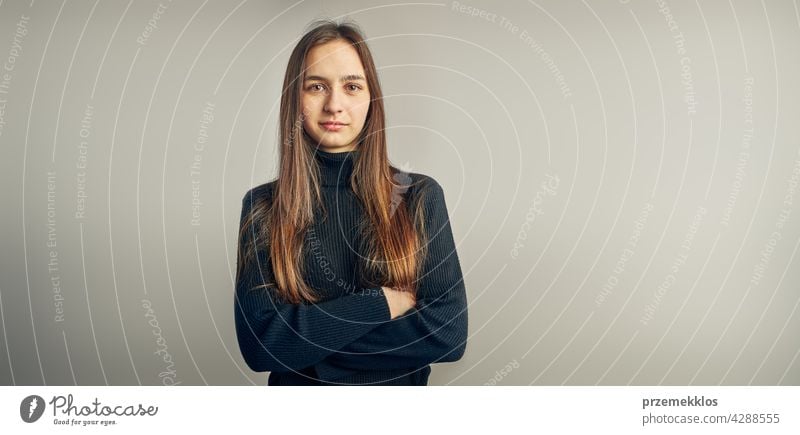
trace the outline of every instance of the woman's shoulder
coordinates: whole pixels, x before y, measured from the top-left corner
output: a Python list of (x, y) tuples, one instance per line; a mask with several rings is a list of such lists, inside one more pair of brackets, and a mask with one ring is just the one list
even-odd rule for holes
[[(427, 203), (435, 203), (443, 199), (444, 195), (443, 189), (441, 185), (433, 176), (421, 173), (411, 172), (405, 172), (395, 168), (394, 181), (399, 194), (409, 198), (422, 200)], [(242, 200), (245, 207), (260, 202), (270, 202), (277, 184), (277, 179), (253, 187), (246, 192)]]
[(443, 189), (441, 185), (433, 176), (420, 173), (408, 172), (400, 173), (395, 174), (395, 178), (399, 183), (399, 188), (406, 198), (410, 206), (415, 209), (417, 205), (421, 205), (428, 215), (439, 213), (441, 208), (445, 206), (445, 197)]
[(273, 180), (256, 186), (247, 191), (244, 195), (242, 199), (244, 204), (250, 203), (254, 203), (258, 201), (267, 201), (271, 199), (277, 180)]
[[(402, 181), (406, 181), (406, 185), (411, 196), (416, 197), (420, 195), (438, 197), (443, 194), (443, 189), (439, 182), (432, 176), (420, 173), (407, 172), (400, 176), (408, 179), (406, 180), (397, 180), (401, 182), (401, 186), (404, 185)], [(397, 173), (394, 178), (398, 178), (401, 173)]]

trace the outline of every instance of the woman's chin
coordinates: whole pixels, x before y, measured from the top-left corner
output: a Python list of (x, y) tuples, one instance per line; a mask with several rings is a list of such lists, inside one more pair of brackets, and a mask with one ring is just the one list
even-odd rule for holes
[(319, 149), (325, 149), (331, 151), (338, 151), (346, 149), (351, 147), (352, 142), (336, 141), (319, 141)]

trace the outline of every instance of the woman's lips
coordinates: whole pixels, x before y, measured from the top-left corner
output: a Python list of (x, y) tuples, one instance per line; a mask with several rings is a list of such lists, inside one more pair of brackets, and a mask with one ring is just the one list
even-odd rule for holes
[(338, 131), (347, 125), (345, 124), (334, 122), (329, 122), (327, 123), (320, 123), (320, 124), (325, 130), (334, 132)]

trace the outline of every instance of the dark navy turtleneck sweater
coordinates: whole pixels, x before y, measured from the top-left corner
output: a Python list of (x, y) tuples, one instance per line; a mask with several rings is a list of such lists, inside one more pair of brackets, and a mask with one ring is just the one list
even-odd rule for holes
[[(266, 280), (271, 283), (272, 272), (268, 249), (262, 245), (257, 246), (258, 263), (248, 267), (236, 278), (235, 301), (235, 324), (239, 345), (245, 361), (254, 372), (270, 371), (268, 385), (427, 385), (431, 364), (459, 360), (465, 352), (468, 328), (466, 295), (459, 259), (456, 251), (442, 188), (433, 178), (417, 173), (399, 174), (397, 178), (409, 180), (409, 188), (401, 193), (401, 204), (413, 204), (423, 190), (425, 225), (429, 245), (418, 287), (416, 306), (399, 318), (391, 319), (388, 303), (379, 286), (364, 286), (358, 275), (360, 248), (358, 226), (365, 217), (362, 206), (350, 187), (350, 179), (359, 150), (339, 153), (316, 152), (315, 161), (319, 167), (322, 198), (327, 212), (326, 220), (315, 209), (315, 222), (307, 231), (303, 248), (306, 283), (320, 295), (320, 301), (313, 304), (287, 304), (278, 298), (273, 287), (251, 290)], [(256, 200), (270, 201), (275, 181), (252, 188), (243, 198), (240, 228)], [(248, 228), (245, 238), (258, 233), (257, 228)]]

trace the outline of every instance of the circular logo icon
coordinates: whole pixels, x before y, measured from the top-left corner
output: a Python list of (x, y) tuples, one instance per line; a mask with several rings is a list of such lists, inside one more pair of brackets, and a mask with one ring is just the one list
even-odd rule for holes
[(27, 423), (32, 423), (38, 420), (44, 412), (45, 408), (45, 403), (43, 398), (37, 395), (30, 395), (22, 400), (20, 407), (20, 415), (23, 421)]

